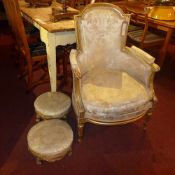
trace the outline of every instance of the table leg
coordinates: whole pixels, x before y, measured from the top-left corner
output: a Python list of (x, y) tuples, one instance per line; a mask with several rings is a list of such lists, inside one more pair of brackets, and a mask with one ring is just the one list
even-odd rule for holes
[(172, 28), (168, 28), (168, 29), (165, 40), (163, 46), (160, 51), (160, 60), (158, 62), (159, 66), (162, 67), (164, 63), (167, 51), (168, 47), (169, 44), (172, 36), (173, 30)]
[(53, 33), (51, 33), (42, 28), (40, 30), (40, 35), (41, 39), (46, 45), (47, 58), (48, 64), (49, 75), (50, 77), (51, 92), (56, 92), (57, 90), (57, 82), (56, 75), (57, 71), (56, 66), (56, 41), (55, 34)]

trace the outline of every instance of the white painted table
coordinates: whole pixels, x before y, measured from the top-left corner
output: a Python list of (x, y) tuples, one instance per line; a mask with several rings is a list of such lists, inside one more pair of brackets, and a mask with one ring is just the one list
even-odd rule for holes
[(62, 45), (71, 44), (76, 42), (74, 22), (74, 20), (62, 20), (58, 22), (52, 22), (51, 17), (52, 10), (51, 7), (43, 7), (35, 8), (29, 7), (27, 3), (24, 2), (24, 0), (19, 0), (19, 3), (22, 15), (25, 19), (34, 25), (34, 26), (40, 30), (40, 36), (42, 41), (46, 44), (46, 48), (48, 64), (49, 73), (50, 79), (51, 91), (53, 92), (57, 91), (57, 80), (56, 57), (56, 48), (58, 45)]

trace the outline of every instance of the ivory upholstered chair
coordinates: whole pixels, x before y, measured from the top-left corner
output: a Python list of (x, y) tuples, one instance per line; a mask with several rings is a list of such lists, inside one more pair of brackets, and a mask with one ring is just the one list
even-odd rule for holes
[(82, 12), (82, 13), (75, 17), (77, 44), (77, 50), (72, 50), (70, 54), (70, 59), (73, 75), (73, 90), (72, 97), (73, 107), (75, 112), (78, 125), (78, 131), (79, 141), (81, 141), (83, 134), (83, 130), (85, 122), (90, 122), (95, 124), (110, 125), (124, 124), (135, 121), (144, 116), (150, 116), (154, 104), (156, 100), (153, 87), (153, 81), (154, 73), (160, 69), (154, 62), (154, 58), (137, 47), (126, 47), (125, 42), (126, 42), (128, 23), (129, 25), (130, 16), (126, 14), (119, 8), (111, 4), (103, 3), (95, 3), (87, 6)]

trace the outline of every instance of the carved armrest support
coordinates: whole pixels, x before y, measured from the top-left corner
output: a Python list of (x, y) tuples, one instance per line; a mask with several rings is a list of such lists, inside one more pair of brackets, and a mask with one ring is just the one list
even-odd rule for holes
[(73, 73), (76, 78), (80, 79), (81, 77), (81, 73), (77, 60), (77, 50), (73, 49), (72, 49), (70, 53), (70, 58), (71, 68)]
[(152, 66), (154, 72), (156, 72), (160, 71), (160, 68), (157, 64), (153, 63)]
[[(75, 99), (77, 106), (78, 111), (80, 114), (80, 118), (81, 116), (81, 114), (84, 113), (85, 110), (84, 107), (81, 96), (81, 92), (80, 94), (81, 90), (81, 79), (77, 77), (73, 76), (74, 86), (74, 91)], [(82, 116), (84, 116), (83, 114)]]
[(80, 90), (81, 92), (80, 88), (81, 90), (81, 73), (77, 60), (77, 50), (73, 49), (72, 49), (70, 53), (70, 59), (71, 67), (73, 74), (73, 82), (74, 86), (73, 89), (75, 97), (75, 99), (78, 111), (80, 113), (80, 117), (83, 116), (85, 116), (81, 114), (83, 114), (85, 110), (84, 111), (84, 106), (82, 100)]

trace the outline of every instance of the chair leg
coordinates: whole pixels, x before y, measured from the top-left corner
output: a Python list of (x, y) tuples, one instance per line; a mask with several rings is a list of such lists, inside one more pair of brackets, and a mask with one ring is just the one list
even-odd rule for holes
[(26, 54), (27, 68), (28, 76), (27, 74), (28, 78), (27, 76), (27, 92), (30, 92), (31, 88), (32, 89), (33, 75), (33, 67), (31, 58), (27, 55)]
[(37, 157), (36, 159), (36, 163), (37, 165), (41, 165), (42, 163), (41, 159)]
[(78, 142), (81, 142), (83, 137), (84, 125), (84, 123), (80, 123), (79, 121), (78, 126)]
[(71, 147), (68, 153), (68, 156), (71, 156), (72, 154), (72, 149)]
[(27, 74), (25, 67), (25, 60), (24, 56), (20, 54), (19, 57), (19, 73), (18, 78), (21, 79)]
[(36, 115), (36, 122), (40, 122), (41, 120), (40, 116), (37, 114)]
[(64, 84), (68, 83), (67, 82), (67, 73), (68, 69), (67, 71), (68, 59), (68, 55), (65, 51), (65, 53), (63, 57), (63, 70)]
[(145, 119), (143, 125), (143, 129), (146, 130), (148, 123), (152, 115), (152, 109), (150, 109), (147, 113), (145, 117)]

